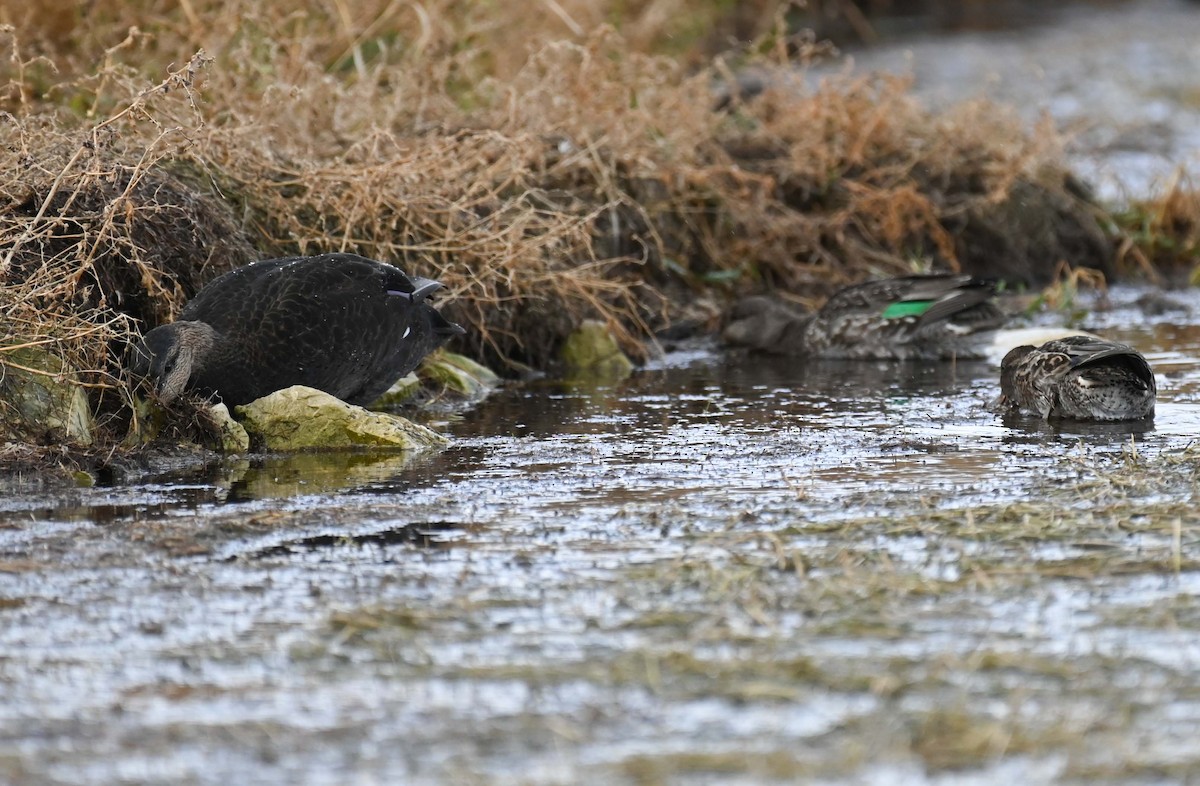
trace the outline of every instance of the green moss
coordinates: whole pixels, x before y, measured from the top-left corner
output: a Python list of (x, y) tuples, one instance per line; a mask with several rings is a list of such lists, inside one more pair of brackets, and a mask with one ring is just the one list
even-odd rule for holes
[(560, 352), (560, 356), (568, 371), (568, 375), (574, 378), (584, 378), (599, 381), (617, 381), (627, 378), (633, 371), (633, 364), (621, 349), (605, 324), (594, 320), (587, 320), (568, 336)]
[(418, 371), (418, 376), (426, 386), (433, 388), (432, 395), (439, 395), (448, 392), (469, 401), (479, 401), (486, 397), (500, 382), (500, 377), (486, 367), (462, 355), (449, 352), (443, 349), (431, 354), (422, 364)]
[(75, 374), (61, 358), (37, 346), (26, 346), (19, 349), (0, 352), (0, 438), (38, 442), (47, 433), (55, 440), (87, 445), (93, 443), (95, 425), (86, 392), (77, 382)]

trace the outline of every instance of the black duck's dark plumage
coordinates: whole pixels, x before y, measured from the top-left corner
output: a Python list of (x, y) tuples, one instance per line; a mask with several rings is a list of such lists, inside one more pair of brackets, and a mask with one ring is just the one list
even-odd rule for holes
[(1064, 419), (1094, 421), (1118, 421), (1139, 420), (1154, 416), (1156, 387), (1152, 370), (1144, 357), (1130, 346), (1090, 336), (1080, 335), (1049, 341), (1038, 347), (1027, 345), (1016, 347), (1004, 357), (1001, 367), (1001, 395), (992, 406), (1002, 413), (1026, 412), (1048, 419)]
[(369, 404), (401, 377), (413, 370), (424, 356), (464, 330), (444, 318), (426, 299), (442, 285), (435, 281), (409, 276), (392, 265), (341, 252), (316, 256), (266, 260), (237, 269), (210, 282), (185, 306), (178, 321), (152, 329), (144, 337), (144, 350), (161, 397), (168, 401), (187, 389), (218, 397), (229, 406), (247, 403), (271, 392), (294, 385), (304, 385), (322, 390), (350, 403)]
[(723, 334), (724, 341), (770, 353), (828, 359), (883, 360), (925, 360), (983, 358), (988, 334), (1003, 324), (1007, 317), (995, 303), (996, 285), (991, 281), (964, 275), (931, 275), (894, 278), (863, 283), (838, 291), (814, 314), (803, 314), (769, 296), (751, 296), (735, 304)]

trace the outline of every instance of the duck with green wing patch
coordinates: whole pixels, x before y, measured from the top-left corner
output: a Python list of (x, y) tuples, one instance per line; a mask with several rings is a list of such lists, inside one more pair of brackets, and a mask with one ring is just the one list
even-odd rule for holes
[(915, 360), (976, 359), (984, 357), (993, 332), (1006, 321), (1006, 314), (995, 304), (996, 286), (992, 281), (964, 275), (930, 275), (888, 279), (851, 286), (834, 294), (816, 314), (804, 314), (772, 296), (756, 296), (743, 299), (733, 307), (722, 336), (726, 342), (765, 352), (825, 359), (881, 360)]

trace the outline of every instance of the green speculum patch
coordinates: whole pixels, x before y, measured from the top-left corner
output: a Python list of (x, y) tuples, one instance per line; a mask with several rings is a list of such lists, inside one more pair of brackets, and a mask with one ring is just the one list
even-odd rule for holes
[(919, 316), (926, 312), (932, 304), (932, 301), (900, 301), (889, 305), (882, 313), (883, 319), (893, 319), (911, 316)]

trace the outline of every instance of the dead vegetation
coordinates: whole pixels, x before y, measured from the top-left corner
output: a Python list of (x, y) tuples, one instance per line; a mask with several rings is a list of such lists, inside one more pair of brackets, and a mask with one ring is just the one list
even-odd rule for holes
[(1114, 218), (1121, 230), (1121, 239), (1118, 254), (1132, 266), (1136, 265), (1153, 277), (1163, 277), (1176, 281), (1185, 280), (1194, 285), (1200, 282), (1200, 191), (1186, 174), (1180, 169), (1158, 194), (1148, 199), (1134, 201), (1124, 209), (1115, 213)]
[[(722, 57), (700, 59), (710, 41), (675, 59), (648, 52), (677, 34), (678, 15), (652, 17), (652, 5), (618, 14), (606, 4), (524, 2), (495, 7), (464, 3), (236, 3), (102, 0), (89, 6), (87, 21), (73, 9), (38, 16), (7, 9), (0, 41), (7, 56), (0, 79), (0, 287), (0, 351), (37, 342), (67, 359), (78, 382), (94, 387), (109, 443), (127, 430), (131, 381), (122, 369), (122, 348), (132, 333), (172, 317), (205, 280), (254, 258), (344, 249), (387, 260), (446, 283), (449, 316), (471, 328), (462, 349), (504, 370), (548, 366), (564, 336), (585, 317), (607, 322), (634, 355), (644, 352), (642, 340), (674, 324), (711, 327), (723, 299), (734, 291), (773, 286), (816, 298), (849, 281), (931, 267), (989, 273), (1036, 287), (1064, 266), (1091, 266), (1112, 274), (1112, 248), (1083, 189), (1059, 165), (1058, 137), (1047, 127), (1031, 131), (1001, 109), (980, 103), (932, 116), (913, 101), (899, 79), (808, 79), (802, 67), (818, 50), (805, 35), (784, 35), (784, 3), (756, 2), (758, 28), (722, 16), (729, 29), (761, 36)], [(753, 93), (716, 108), (714, 83), (731, 84), (749, 64), (767, 74)], [(602, 24), (616, 18), (625, 34)]]

